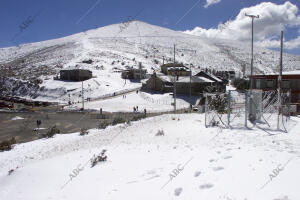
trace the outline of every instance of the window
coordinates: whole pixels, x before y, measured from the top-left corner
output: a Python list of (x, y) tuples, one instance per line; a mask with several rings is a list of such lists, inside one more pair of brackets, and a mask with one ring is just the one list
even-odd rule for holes
[(289, 89), (290, 87), (290, 81), (288, 80), (282, 80), (281, 84), (281, 88), (285, 89)]
[(275, 86), (275, 81), (273, 80), (266, 80), (266, 87), (269, 88), (274, 88)]
[(255, 88), (257, 89), (261, 89), (261, 80), (259, 79), (255, 79), (255, 84), (256, 82)]

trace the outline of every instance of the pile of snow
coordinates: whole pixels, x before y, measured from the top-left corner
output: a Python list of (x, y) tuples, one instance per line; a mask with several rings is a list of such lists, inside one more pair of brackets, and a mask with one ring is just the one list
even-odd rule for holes
[(17, 116), (15, 117), (14, 117), (10, 120), (20, 120), (24, 119), (24, 118)]
[[(289, 133), (276, 133), (269, 135), (265, 132), (256, 128), (252, 130), (244, 129), (235, 130), (215, 128), (204, 128), (204, 114), (184, 114), (182, 115), (164, 115), (146, 119), (128, 124), (122, 124), (102, 130), (91, 130), (87, 136), (81, 136), (77, 133), (65, 135), (58, 135), (50, 139), (43, 139), (23, 144), (16, 145), (12, 151), (0, 153), (0, 199), (23, 200), (64, 199), (68, 200), (87, 199), (110, 199), (114, 200), (127, 199), (189, 199), (226, 200), (230, 199), (255, 200), (278, 199), (300, 199), (299, 186), (300, 149), (299, 118), (292, 119), (296, 124)], [(99, 163), (91, 169), (90, 159), (100, 154), (103, 149), (107, 150), (107, 161)], [(158, 130), (163, 131), (164, 135), (156, 136)]]

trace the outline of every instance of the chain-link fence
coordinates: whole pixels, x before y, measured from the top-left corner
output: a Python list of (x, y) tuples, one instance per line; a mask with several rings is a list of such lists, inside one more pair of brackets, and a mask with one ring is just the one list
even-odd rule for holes
[(211, 126), (220, 126), (226, 128), (228, 125), (228, 117), (227, 113), (228, 105), (228, 94), (226, 93), (207, 93), (203, 96), (205, 96), (205, 125), (206, 127)]
[(228, 128), (241, 128), (245, 127), (248, 128), (254, 126), (265, 130), (266, 131), (270, 130), (275, 131), (282, 131), (287, 132), (288, 130), (290, 118), (290, 92), (288, 91), (280, 92), (280, 96), (277, 90), (264, 91), (260, 90), (253, 90), (242, 93), (235, 91), (228, 91), (224, 93), (205, 93), (205, 123), (206, 127), (211, 126), (220, 126)]

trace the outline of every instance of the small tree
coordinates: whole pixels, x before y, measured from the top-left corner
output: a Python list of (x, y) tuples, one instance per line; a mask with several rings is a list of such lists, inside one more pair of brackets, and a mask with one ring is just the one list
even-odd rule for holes
[(104, 148), (101, 153), (97, 156), (94, 155), (92, 159), (90, 160), (91, 162), (91, 168), (98, 164), (100, 162), (105, 162), (107, 159), (107, 155), (105, 155), (106, 150)]
[(16, 144), (16, 140), (15, 137), (13, 137), (9, 140), (5, 140), (1, 142), (0, 143), (0, 152), (3, 151), (8, 151), (12, 149), (14, 143), (15, 144)]
[(158, 130), (158, 133), (157, 131), (156, 136), (164, 136), (164, 131), (162, 130)]
[(81, 128), (80, 133), (81, 136), (86, 135), (90, 132), (86, 129), (88, 128)]
[(42, 137), (46, 138), (50, 138), (54, 136), (55, 134), (59, 134), (60, 132), (60, 131), (56, 126), (55, 124), (54, 126), (53, 126), (49, 129), (48, 129), (47, 133), (42, 135)]
[(237, 90), (244, 91), (248, 89), (249, 89), (250, 83), (250, 81), (245, 79), (237, 78), (233, 80), (232, 83), (232, 84)]
[(101, 120), (98, 125), (98, 129), (105, 129), (108, 125), (109, 127), (109, 123), (106, 121), (101, 122)]

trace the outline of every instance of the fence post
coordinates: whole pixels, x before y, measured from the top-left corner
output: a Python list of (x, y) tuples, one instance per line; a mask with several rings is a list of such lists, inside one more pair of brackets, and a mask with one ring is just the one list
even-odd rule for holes
[(246, 90), (245, 95), (245, 127), (247, 128), (248, 113), (248, 93)]
[(230, 100), (231, 102), (231, 90), (229, 90), (227, 100), (228, 101), (227, 104), (227, 119), (228, 117), (227, 121), (228, 119), (227, 123), (229, 128), (230, 128), (230, 121), (231, 107)]
[(205, 100), (205, 126), (207, 129), (207, 94), (206, 93), (204, 94)]

